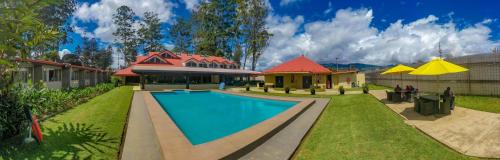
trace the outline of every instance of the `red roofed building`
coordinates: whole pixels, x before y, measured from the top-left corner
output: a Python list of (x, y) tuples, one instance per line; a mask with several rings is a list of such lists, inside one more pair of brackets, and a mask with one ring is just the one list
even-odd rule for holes
[(259, 72), (244, 70), (239, 67), (237, 63), (226, 59), (222, 57), (210, 56), (205, 56), (194, 54), (181, 53), (177, 54), (167, 50), (159, 52), (150, 52), (146, 55), (142, 56), (137, 56), (136, 61), (134, 62), (127, 68), (118, 71), (113, 75), (118, 76), (126, 77), (129, 79), (133, 79), (133, 77), (140, 77), (141, 85), (142, 89), (176, 89), (187, 88), (198, 88), (197, 86), (204, 86), (199, 89), (213, 88), (217, 88), (217, 84), (221, 82), (229, 82), (233, 81), (235, 77), (246, 77), (250, 75), (259, 74)]
[(328, 89), (341, 85), (347, 87), (351, 87), (351, 82), (360, 83), (364, 84), (364, 76), (360, 76), (357, 71), (344, 71), (340, 72), (331, 70), (320, 65), (308, 58), (303, 55), (276, 66), (267, 70), (263, 71), (265, 81), (265, 85), (274, 87), (275, 88), (282, 88), (287, 87), (301, 89), (307, 89), (313, 86), (317, 88)]

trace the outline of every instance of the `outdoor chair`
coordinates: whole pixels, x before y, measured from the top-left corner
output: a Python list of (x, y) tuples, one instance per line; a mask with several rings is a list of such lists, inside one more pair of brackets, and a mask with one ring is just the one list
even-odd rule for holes
[(420, 106), (421, 102), (420, 104), (420, 99), (418, 97), (414, 96), (415, 97), (411, 97), (413, 98), (414, 106), (414, 111), (418, 113), (420, 113), (420, 109), (421, 107)]
[(387, 98), (388, 101), (392, 101), (392, 93), (394, 92), (390, 92), (386, 90)]
[(450, 114), (451, 112), (450, 113), (450, 108), (451, 98), (444, 98), (444, 102), (441, 102), (440, 107), (440, 113), (443, 114)]

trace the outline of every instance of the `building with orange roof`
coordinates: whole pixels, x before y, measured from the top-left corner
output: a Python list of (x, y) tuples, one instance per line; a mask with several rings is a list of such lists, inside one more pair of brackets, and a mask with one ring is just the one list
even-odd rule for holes
[(138, 79), (142, 89), (152, 90), (161, 89), (180, 89), (184, 88), (197, 89), (201, 89), (216, 88), (220, 82), (231, 82), (236, 78), (247, 77), (251, 75), (259, 74), (259, 72), (241, 69), (237, 63), (222, 57), (210, 56), (205, 56), (196, 54), (176, 53), (166, 50), (159, 52), (150, 52), (146, 55), (141, 56), (137, 56), (136, 61), (126, 68), (118, 71), (113, 75), (124, 77), (129, 81), (131, 80)]
[(358, 86), (365, 83), (364, 74), (353, 70), (341, 71), (336, 71), (328, 69), (308, 58), (303, 55), (273, 67), (262, 72), (264, 76), (265, 85), (270, 86), (276, 88), (284, 88), (286, 87), (300, 89), (308, 89), (312, 87), (320, 88), (325, 89), (331, 89), (338, 86), (343, 86), (348, 88), (352, 87), (354, 81), (354, 86)]

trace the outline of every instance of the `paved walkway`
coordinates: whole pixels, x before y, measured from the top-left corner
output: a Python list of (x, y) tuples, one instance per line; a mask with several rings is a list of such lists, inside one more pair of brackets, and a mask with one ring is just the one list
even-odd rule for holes
[(258, 147), (239, 159), (245, 160), (289, 160), (297, 148), (300, 144), (302, 140), (324, 109), (328, 103), (330, 99), (325, 99), (315, 98), (315, 104), (313, 105), (298, 117), (292, 123), (288, 125), (279, 132), (274, 135)]
[(392, 110), (404, 118), (406, 123), (413, 126), (442, 143), (463, 154), (472, 156), (490, 158), (500, 158), (500, 114), (485, 112), (459, 107), (455, 107), (455, 108), (450, 115), (437, 115), (423, 116), (413, 111), (413, 103), (409, 103), (405, 102), (401, 103), (393, 103), (386, 100), (386, 93), (382, 90), (377, 91), (369, 91), (372, 95), (387, 105)]

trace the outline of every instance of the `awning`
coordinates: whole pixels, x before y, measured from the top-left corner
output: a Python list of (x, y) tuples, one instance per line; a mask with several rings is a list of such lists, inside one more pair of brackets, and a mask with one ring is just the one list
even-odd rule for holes
[(116, 72), (115, 73), (114, 75), (117, 76), (127, 77), (130, 76), (138, 76), (140, 75), (133, 72), (132, 71), (132, 67), (128, 67), (128, 68), (123, 69)]

